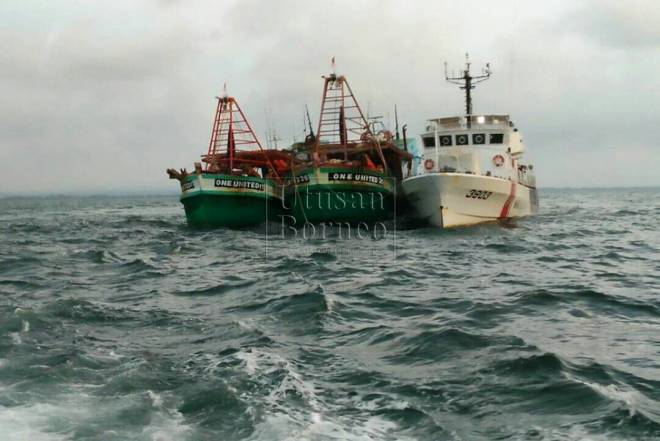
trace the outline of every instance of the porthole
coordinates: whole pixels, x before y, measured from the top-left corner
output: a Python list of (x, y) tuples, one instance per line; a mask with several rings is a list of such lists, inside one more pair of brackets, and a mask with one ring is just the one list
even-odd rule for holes
[(459, 145), (468, 145), (468, 136), (467, 134), (463, 134), (461, 135), (457, 135), (456, 138), (456, 144)]

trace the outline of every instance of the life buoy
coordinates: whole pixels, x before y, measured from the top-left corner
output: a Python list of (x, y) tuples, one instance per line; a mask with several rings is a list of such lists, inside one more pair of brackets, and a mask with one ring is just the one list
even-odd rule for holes
[(434, 161), (431, 159), (426, 159), (424, 162), (424, 166), (427, 171), (429, 171), (433, 169), (434, 167)]
[(503, 156), (499, 154), (498, 154), (493, 157), (493, 163), (496, 167), (500, 167), (503, 166), (504, 162), (505, 161)]

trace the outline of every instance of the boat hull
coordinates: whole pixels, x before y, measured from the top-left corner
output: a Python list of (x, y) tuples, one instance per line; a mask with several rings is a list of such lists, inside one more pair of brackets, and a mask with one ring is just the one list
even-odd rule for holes
[(284, 207), (297, 224), (331, 222), (346, 222), (350, 223), (373, 222), (390, 218), (394, 211), (394, 186), (391, 179), (376, 171), (359, 168), (327, 167), (321, 166), (301, 170), (289, 176), (290, 181), (284, 192)]
[(281, 201), (277, 185), (268, 179), (258, 177), (234, 176), (219, 174), (188, 175), (181, 184), (182, 189), (181, 202), (184, 207), (188, 225), (195, 227), (239, 227), (255, 225), (271, 220), (276, 219), (281, 207)]
[(403, 180), (403, 191), (416, 212), (417, 216), (435, 226), (447, 228), (473, 225), (481, 223), (520, 217), (531, 215), (538, 211), (538, 200), (536, 188), (529, 187), (509, 180), (492, 177), (458, 173), (430, 173)]

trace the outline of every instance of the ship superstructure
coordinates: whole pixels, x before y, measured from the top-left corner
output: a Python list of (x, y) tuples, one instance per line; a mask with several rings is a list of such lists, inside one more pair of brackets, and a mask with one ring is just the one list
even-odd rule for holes
[(420, 135), (423, 153), (422, 165), (417, 169), (417, 175), (404, 180), (403, 185), (404, 192), (415, 209), (418, 216), (437, 226), (450, 227), (469, 225), (490, 221), (530, 215), (538, 210), (538, 201), (533, 166), (523, 160), (525, 149), (522, 136), (508, 115), (478, 114), (473, 113), (471, 92), (476, 84), (489, 78), (492, 73), (488, 64), (482, 75), (474, 76), (470, 74), (470, 63), (468, 58), (462, 77), (446, 77), (448, 81), (461, 84), (461, 89), (465, 90), (466, 115), (430, 119), (424, 132)]

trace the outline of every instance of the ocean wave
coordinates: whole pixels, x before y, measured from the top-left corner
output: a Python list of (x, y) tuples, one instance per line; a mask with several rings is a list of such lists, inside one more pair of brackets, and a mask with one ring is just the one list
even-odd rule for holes
[(32, 280), (28, 281), (27, 280), (7, 279), (0, 279), (0, 286), (8, 286), (21, 289), (36, 289), (41, 287), (42, 285)]
[(321, 285), (315, 287), (296, 294), (281, 295), (277, 297), (264, 299), (260, 301), (253, 302), (229, 308), (230, 311), (253, 311), (260, 310), (269, 313), (273, 313), (284, 316), (296, 321), (303, 320), (308, 320), (332, 310)]
[(180, 322), (175, 314), (165, 310), (153, 308), (149, 309), (141, 309), (115, 306), (107, 303), (92, 302), (87, 300), (72, 298), (62, 298), (47, 303), (37, 312), (44, 317), (61, 320), (69, 320), (75, 323), (117, 323), (126, 322), (143, 323), (149, 326), (165, 326), (179, 324)]
[(223, 295), (229, 292), (240, 290), (254, 286), (257, 282), (257, 280), (248, 280), (240, 279), (227, 283), (222, 283), (204, 287), (193, 289), (176, 291), (175, 294), (181, 296), (208, 296)]
[(454, 354), (474, 350), (480, 350), (495, 345), (518, 346), (525, 345), (519, 338), (510, 336), (499, 336), (477, 333), (454, 327), (449, 327), (437, 330), (422, 331), (411, 336), (399, 338), (389, 346), (393, 354), (383, 357), (389, 361), (402, 363), (405, 359), (407, 363), (418, 363), (431, 364), (450, 359)]
[(148, 394), (108, 398), (104, 400), (85, 392), (78, 392), (59, 395), (43, 402), (35, 403), (27, 403), (11, 407), (0, 407), (0, 436), (3, 440), (14, 441), (34, 440), (39, 441), (60, 441), (74, 439), (82, 441), (139, 439), (155, 441), (178, 441), (193, 440), (194, 430), (177, 410), (155, 405), (153, 399)]
[(351, 330), (347, 332), (343, 332), (337, 336), (337, 339), (346, 345), (360, 345), (365, 344), (370, 346), (390, 343), (395, 341), (405, 335), (404, 331), (391, 328), (385, 325), (378, 325), (376, 326), (366, 326)]
[(123, 217), (115, 221), (115, 224), (123, 228), (126, 227), (135, 227), (137, 226), (148, 227), (148, 229), (142, 231), (147, 232), (153, 228), (176, 228), (181, 226), (181, 220), (178, 218), (172, 218), (171, 220), (167, 220), (160, 218), (154, 218), (137, 215), (128, 215), (130, 216)]
[(488, 370), (499, 375), (509, 375), (517, 377), (533, 377), (534, 380), (540, 382), (549, 377), (555, 377), (564, 371), (564, 365), (561, 359), (557, 355), (550, 353), (543, 353), (541, 354), (535, 354), (528, 356), (521, 356), (511, 359), (498, 361), (489, 366)]
[[(542, 192), (542, 213), (511, 228), (493, 225), (447, 231), (426, 227), (398, 228), (395, 259), (391, 241), (352, 242), (334, 237), (329, 242), (285, 241), (266, 225), (239, 230), (189, 229), (177, 198), (69, 198), (66, 203), (42, 201), (0, 217), (0, 439), (190, 441), (205, 439), (282, 440), (423, 440), (488, 441), (492, 439), (567, 440), (660, 440), (660, 387), (656, 340), (660, 327), (660, 302), (656, 297), (659, 266), (656, 210), (648, 209), (649, 193), (640, 199), (633, 192), (620, 199), (607, 192)], [(332, 249), (299, 252), (303, 246), (326, 244), (343, 249), (363, 247), (373, 254), (347, 258)]]
[(40, 258), (28, 255), (14, 255), (14, 256), (2, 258), (0, 262), (0, 275), (7, 275), (11, 276), (18, 273), (19, 274), (26, 270), (31, 270), (41, 265), (45, 262)]
[(87, 260), (93, 263), (101, 264), (108, 263), (122, 263), (122, 258), (115, 253), (104, 249), (93, 248), (93, 249), (76, 250), (72, 250), (70, 253), (71, 257), (79, 259)]
[(652, 301), (645, 301), (603, 293), (597, 290), (577, 285), (562, 285), (554, 287), (552, 290), (544, 289), (537, 289), (515, 293), (516, 303), (527, 305), (549, 305), (563, 303), (569, 304), (582, 303), (591, 308), (596, 309), (605, 309), (616, 313), (630, 316), (631, 314), (640, 313), (656, 317), (660, 316), (660, 305)]

